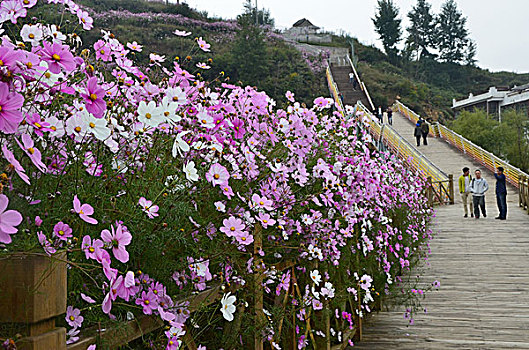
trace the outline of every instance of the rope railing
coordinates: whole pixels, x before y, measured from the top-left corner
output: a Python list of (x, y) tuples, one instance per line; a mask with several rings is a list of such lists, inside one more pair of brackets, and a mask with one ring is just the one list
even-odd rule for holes
[[(431, 131), (432, 136), (441, 138), (464, 153), (475, 159), (479, 163), (491, 171), (495, 172), (497, 167), (502, 166), (508, 182), (520, 190), (521, 179), (525, 178), (525, 179), (529, 178), (529, 175), (518, 168), (513, 166), (504, 160), (490, 152), (485, 150), (459, 134), (439, 123), (432, 124)], [(421, 117), (399, 101), (396, 101), (393, 108), (414, 123)]]

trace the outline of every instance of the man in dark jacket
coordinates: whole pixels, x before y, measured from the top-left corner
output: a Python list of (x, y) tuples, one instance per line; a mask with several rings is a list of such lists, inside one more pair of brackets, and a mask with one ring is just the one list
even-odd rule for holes
[(414, 135), (416, 139), (417, 145), (418, 146), (420, 146), (420, 144), (422, 133), (421, 127), (419, 123), (417, 123), (414, 130)]
[(507, 196), (506, 183), (506, 177), (504, 174), (504, 167), (497, 167), (497, 173), (494, 174), (496, 179), (496, 192), (497, 204), (499, 211), (499, 216), (495, 218), (501, 220), (506, 220), (507, 211), (506, 194)]
[(422, 125), (421, 123), (421, 129), (423, 140), (423, 144), (425, 145), (429, 144), (427, 142), (427, 137), (429, 133), (429, 125), (426, 121), (423, 121)]

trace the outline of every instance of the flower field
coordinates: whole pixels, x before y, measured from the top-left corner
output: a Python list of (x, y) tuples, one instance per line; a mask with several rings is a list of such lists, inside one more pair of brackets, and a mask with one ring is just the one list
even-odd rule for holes
[[(361, 115), (345, 119), (331, 98), (317, 97), (311, 107), (296, 102), (295, 92), (285, 92), (289, 103), (279, 107), (266, 93), (228, 83), (222, 74), (206, 82), (201, 75), (215, 62), (170, 61), (135, 42), (123, 43), (111, 33), (102, 31), (100, 40), (80, 51), (80, 32), (91, 29), (94, 19), (71, 0), (50, 0), (62, 14), (63, 23), (40, 23), (30, 17), (37, 0), (9, 0), (1, 2), (2, 42), (0, 50), (0, 130), (2, 157), (0, 208), (0, 255), (6, 257), (15, 252), (55, 256), (66, 251), (68, 262), (68, 309), (59, 322), (68, 328), (68, 343), (74, 344), (89, 327), (112, 327), (147, 314), (161, 319), (167, 327), (143, 340), (152, 348), (179, 349), (186, 335), (202, 348), (252, 348), (256, 340), (280, 349), (295, 341), (299, 349), (352, 341), (349, 334), (380, 300), (396, 298), (410, 306), (410, 313), (427, 288), (405, 283), (417, 276), (409, 270), (427, 258), (432, 212), (423, 196), (424, 180), (391, 155), (373, 151)], [(220, 287), (222, 297), (215, 303), (200, 305), (190, 312), (189, 302), (197, 293)], [(209, 53), (211, 44), (203, 37), (196, 38), (195, 52)], [(137, 66), (133, 52), (149, 53), (150, 66)], [(8, 347), (17, 337), (6, 329), (0, 336)], [(187, 36), (193, 33), (176, 31), (174, 35)], [(104, 342), (90, 346), (105, 348)]]

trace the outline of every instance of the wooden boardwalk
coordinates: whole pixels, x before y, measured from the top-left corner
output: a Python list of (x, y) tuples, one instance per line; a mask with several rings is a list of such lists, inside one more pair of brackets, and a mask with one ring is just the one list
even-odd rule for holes
[[(456, 205), (438, 207), (429, 263), (421, 274), (425, 282), (440, 280), (441, 288), (428, 294), (422, 305), (429, 311), (425, 314), (419, 312), (415, 317), (415, 325), (407, 327), (408, 322), (403, 319), (403, 309), (380, 312), (371, 317), (365, 328), (363, 341), (354, 347), (358, 349), (529, 349), (529, 215), (518, 207), (518, 194), (512, 186), (508, 190), (508, 210), (507, 221), (494, 220), (498, 214), (494, 192), (495, 180), (492, 174), (486, 170), (481, 171), (491, 187), (486, 197), (487, 218), (474, 219), (464, 218), (461, 200), (458, 196), (457, 181), (463, 167), (468, 166), (472, 172), (480, 166), (441, 139), (429, 138), (429, 145), (417, 148), (447, 174), (453, 174), (456, 182)], [(412, 123), (397, 113), (394, 117), (394, 129), (415, 146)]]

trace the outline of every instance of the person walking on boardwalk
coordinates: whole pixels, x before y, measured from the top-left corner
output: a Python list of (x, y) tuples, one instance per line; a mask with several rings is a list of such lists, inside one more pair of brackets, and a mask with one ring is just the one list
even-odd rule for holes
[(495, 218), (501, 220), (506, 220), (507, 211), (506, 194), (507, 196), (506, 183), (506, 177), (504, 173), (504, 168), (500, 166), (497, 169), (497, 173), (494, 174), (496, 181), (496, 194), (497, 204), (499, 212), (499, 216)]
[(463, 204), (464, 210), (464, 217), (467, 218), (470, 210), (471, 217), (475, 217), (468, 198), (470, 194), (470, 186), (472, 179), (468, 166), (462, 169), (463, 173), (459, 178), (458, 185), (459, 183), (459, 190)]
[(388, 108), (387, 112), (388, 124), (391, 125), (392, 125), (393, 119), (393, 112), (391, 108)]
[(423, 141), (423, 144), (425, 145), (429, 144), (427, 143), (427, 139), (429, 132), (429, 124), (424, 119), (421, 125), (421, 129)]
[(422, 138), (422, 132), (421, 127), (419, 122), (418, 122), (415, 127), (414, 131), (414, 135), (416, 139), (417, 146), (420, 146), (421, 136)]
[(475, 178), (471, 180), (470, 190), (472, 194), (473, 198), (473, 202), (474, 212), (475, 219), (479, 219), (480, 215), (480, 208), (484, 218), (486, 216), (485, 199), (485, 194), (487, 190), (488, 192), (489, 186), (485, 179), (481, 177), (481, 172), (478, 168), (475, 172)]
[(384, 123), (383, 122), (383, 111), (382, 106), (379, 106), (378, 110), (377, 111), (377, 117), (379, 121), (380, 124)]

